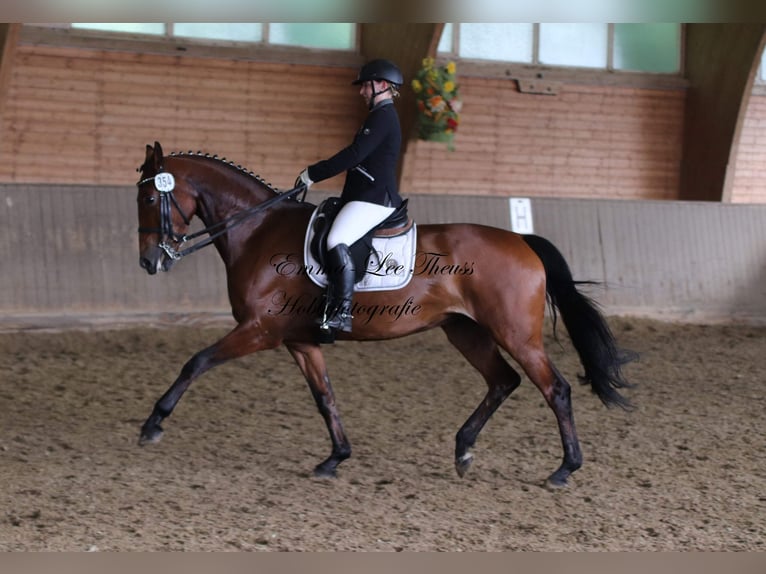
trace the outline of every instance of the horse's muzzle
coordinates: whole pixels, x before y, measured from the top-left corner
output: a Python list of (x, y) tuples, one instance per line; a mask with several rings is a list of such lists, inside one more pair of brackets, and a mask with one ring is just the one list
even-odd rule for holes
[(152, 247), (140, 255), (139, 262), (140, 267), (147, 271), (148, 275), (153, 275), (160, 271), (168, 271), (171, 267), (173, 263), (172, 259), (166, 256), (165, 252), (160, 247)]
[(157, 270), (157, 265), (158, 261), (153, 262), (147, 257), (140, 257), (139, 263), (141, 268), (147, 271), (148, 274), (152, 275), (156, 274)]

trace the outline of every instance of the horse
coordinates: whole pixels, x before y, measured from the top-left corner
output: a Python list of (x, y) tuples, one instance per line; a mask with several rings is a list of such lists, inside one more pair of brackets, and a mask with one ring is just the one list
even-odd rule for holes
[[(417, 265), (408, 284), (396, 290), (354, 293), (355, 314), (351, 333), (338, 332), (338, 340), (380, 341), (441, 327), (448, 340), (483, 377), (489, 390), (455, 435), (454, 466), (462, 478), (474, 461), (472, 450), (485, 423), (522, 381), (521, 374), (500, 354), (503, 349), (541, 392), (556, 419), (563, 448), (562, 462), (545, 483), (552, 487), (566, 487), (571, 474), (582, 466), (582, 454), (575, 428), (570, 385), (554, 365), (543, 347), (545, 313), (552, 312), (554, 334), (557, 316), (561, 318), (585, 372), (578, 376), (607, 407), (616, 406), (629, 410), (634, 406), (618, 389), (630, 387), (621, 367), (631, 359), (618, 345), (598, 304), (581, 291), (561, 253), (549, 240), (480, 224), (454, 223), (417, 226)], [(306, 187), (283, 192), (259, 176), (219, 156), (188, 151), (164, 155), (159, 141), (147, 146), (144, 162), (138, 169), (139, 265), (151, 275), (170, 270), (177, 260), (209, 244), (216, 248), (225, 266), (229, 300), (236, 325), (221, 339), (193, 355), (183, 366), (177, 378), (156, 403), (140, 430), (139, 445), (159, 442), (164, 431), (161, 425), (196, 378), (217, 365), (259, 351), (285, 346), (304, 376), (330, 435), (331, 454), (314, 468), (314, 476), (336, 478), (338, 465), (351, 456), (351, 445), (344, 430), (318, 337), (317, 315), (323, 291), (294, 265), (288, 273), (275, 262), (276, 254), (297, 254), (291, 263), (301, 262), (304, 233), (315, 206), (305, 200)], [(201, 232), (187, 234), (194, 215), (206, 226)], [(198, 242), (184, 248), (193, 239)]]

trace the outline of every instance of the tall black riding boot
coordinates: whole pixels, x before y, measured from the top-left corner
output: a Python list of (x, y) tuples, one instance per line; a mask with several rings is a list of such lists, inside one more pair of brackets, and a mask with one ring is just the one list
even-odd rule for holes
[(336, 330), (351, 332), (352, 328), (352, 317), (351, 312), (355, 273), (355, 269), (348, 245), (340, 244), (328, 252), (326, 268), (329, 282), (324, 313), (320, 321), (320, 332), (322, 339), (328, 342), (334, 341), (334, 334)]

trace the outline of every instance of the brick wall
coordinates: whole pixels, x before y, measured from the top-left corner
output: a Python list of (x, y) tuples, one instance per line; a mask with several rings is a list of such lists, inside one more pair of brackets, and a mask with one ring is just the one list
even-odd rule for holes
[(751, 96), (746, 113), (740, 137), (740, 142), (736, 158), (734, 177), (732, 187), (731, 201), (737, 203), (766, 203), (766, 95), (755, 95)]
[[(357, 71), (346, 67), (329, 67), (23, 45), (17, 50), (2, 120), (0, 151), (0, 183), (133, 184), (147, 144), (159, 140), (166, 152), (193, 149), (224, 156), (256, 172), (278, 187), (289, 187), (302, 167), (332, 154), (349, 142), (365, 111), (356, 90), (348, 84)], [(410, 194), (469, 194), (583, 198), (678, 199), (685, 91), (681, 89), (644, 89), (624, 87), (564, 84), (557, 95), (521, 94), (512, 80), (466, 77), (460, 80), (464, 106), (454, 152), (439, 143), (412, 141), (403, 168), (403, 192)], [(753, 155), (740, 151), (741, 172), (736, 179), (735, 200), (766, 201), (765, 193), (758, 191), (757, 176), (766, 164)], [(765, 100), (754, 98), (753, 118), (749, 119), (743, 135), (766, 146), (766, 139), (757, 137), (758, 116), (766, 114)], [(321, 184), (318, 188), (331, 191), (341, 188), (342, 176)]]
[(405, 163), (405, 184), (422, 192), (439, 193), (573, 197), (605, 197), (659, 199), (676, 199), (678, 194), (684, 96), (684, 90), (658, 90), (565, 84), (557, 95), (539, 95), (518, 92), (515, 82), (507, 80), (470, 78), (460, 82), (464, 103), (461, 125), (455, 139), (455, 152), (448, 152), (443, 145), (418, 141)]
[(145, 145), (158, 140), (166, 151), (194, 149), (225, 157), (259, 174), (279, 187), (289, 187), (302, 167), (346, 143), (363, 113), (348, 80), (353, 72), (347, 69), (140, 54), (85, 50), (21, 47), (17, 54), (3, 117), (3, 136), (0, 145), (0, 182), (122, 185), (136, 182), (136, 168), (143, 162)]

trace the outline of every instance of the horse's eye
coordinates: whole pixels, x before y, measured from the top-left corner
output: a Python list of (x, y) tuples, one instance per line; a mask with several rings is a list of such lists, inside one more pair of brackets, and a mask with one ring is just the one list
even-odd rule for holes
[(144, 203), (147, 205), (153, 205), (155, 202), (156, 204), (156, 197), (153, 195), (152, 195), (144, 198)]

